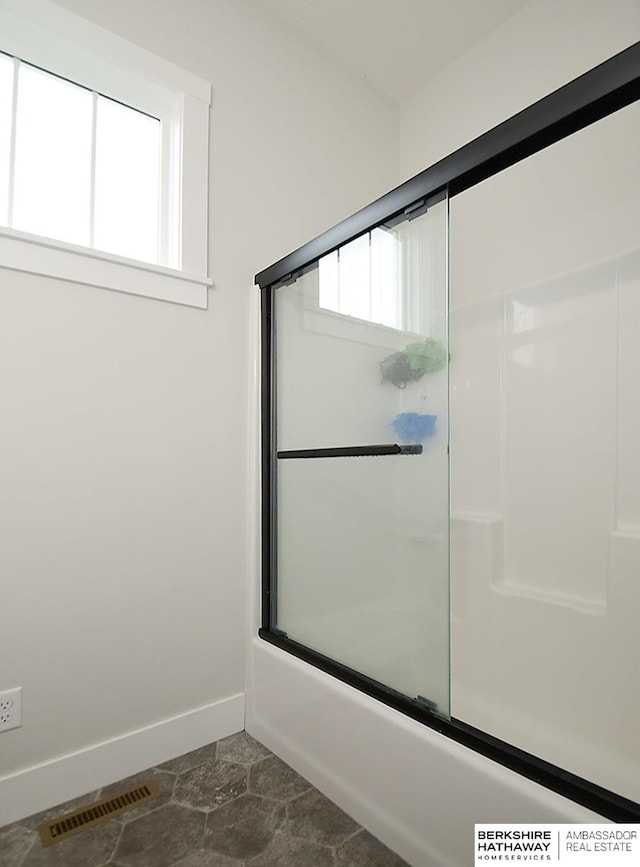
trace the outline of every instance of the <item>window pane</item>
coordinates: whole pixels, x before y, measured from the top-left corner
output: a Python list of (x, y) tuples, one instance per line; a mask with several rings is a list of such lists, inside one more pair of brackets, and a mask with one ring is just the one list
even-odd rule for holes
[(10, 148), (12, 111), (13, 71), (14, 64), (12, 58), (0, 53), (0, 225), (6, 225), (8, 220), (8, 199)]
[(105, 98), (99, 96), (97, 117), (95, 213), (95, 246), (99, 249), (150, 262), (158, 263), (159, 229), (159, 181), (160, 121)]
[(342, 312), (347, 315), (371, 321), (370, 309), (371, 305), (370, 286), (370, 235), (367, 234), (343, 246), (339, 251), (340, 304)]
[(324, 309), (341, 312), (339, 296), (339, 265), (338, 252), (337, 250), (319, 259), (318, 263), (319, 279), (319, 306)]
[(367, 321), (399, 329), (404, 327), (398, 240), (395, 231), (377, 228), (319, 260), (319, 307)]
[(92, 94), (87, 90), (22, 63), (19, 68), (15, 175), (14, 228), (84, 245), (90, 243), (89, 216), (92, 125)]
[(401, 282), (398, 267), (398, 259), (397, 255), (398, 243), (395, 233), (385, 229), (378, 228), (371, 231), (370, 260), (371, 321), (399, 329), (406, 325), (403, 321)]

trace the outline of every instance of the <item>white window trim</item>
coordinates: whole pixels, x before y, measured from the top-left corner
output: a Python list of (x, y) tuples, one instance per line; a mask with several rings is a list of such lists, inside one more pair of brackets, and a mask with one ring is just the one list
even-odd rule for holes
[(207, 289), (213, 284), (208, 275), (208, 175), (210, 84), (185, 70), (96, 25), (45, 0), (0, 0), (0, 50), (163, 119), (163, 160), (170, 160), (171, 172), (163, 164), (161, 265), (150, 264), (0, 226), (0, 268), (26, 272), (207, 309)]
[(44, 276), (70, 282), (173, 302), (207, 310), (207, 289), (211, 281), (201, 276), (115, 255), (101, 251), (1, 227), (0, 232), (0, 269)]

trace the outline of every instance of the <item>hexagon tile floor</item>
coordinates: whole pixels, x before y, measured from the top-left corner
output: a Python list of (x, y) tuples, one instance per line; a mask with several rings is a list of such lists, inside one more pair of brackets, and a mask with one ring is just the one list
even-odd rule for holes
[[(244, 731), (165, 763), (126, 780), (0, 829), (0, 867), (186, 867), (371, 867), (403, 867), (404, 862), (272, 753)], [(47, 848), (42, 846), (36, 830), (37, 826), (151, 777), (161, 790), (161, 798), (129, 811)]]

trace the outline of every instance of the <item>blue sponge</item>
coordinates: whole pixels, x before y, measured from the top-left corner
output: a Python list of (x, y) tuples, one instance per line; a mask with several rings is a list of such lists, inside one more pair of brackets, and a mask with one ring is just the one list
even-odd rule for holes
[(419, 442), (435, 434), (436, 415), (422, 414), (411, 412), (405, 412), (397, 415), (392, 424), (400, 440), (406, 443), (414, 442)]

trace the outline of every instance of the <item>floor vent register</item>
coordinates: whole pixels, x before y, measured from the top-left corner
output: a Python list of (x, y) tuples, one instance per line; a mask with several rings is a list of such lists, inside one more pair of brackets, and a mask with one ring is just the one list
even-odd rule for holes
[(147, 781), (135, 787), (124, 790), (108, 798), (99, 801), (40, 825), (38, 829), (43, 846), (50, 846), (82, 831), (100, 824), (121, 813), (139, 806), (160, 796), (160, 792), (156, 784), (151, 781)]

